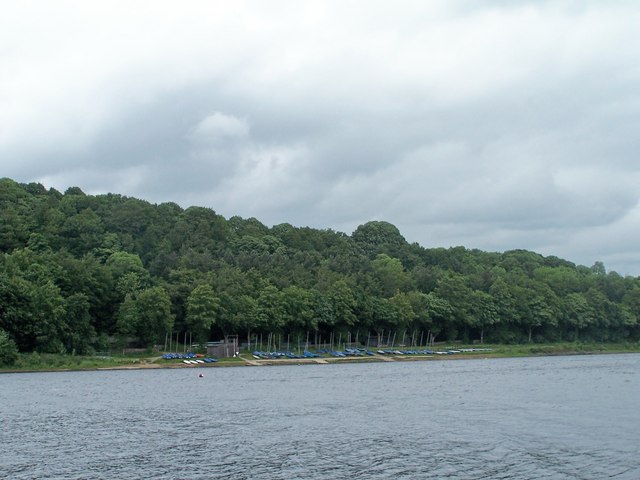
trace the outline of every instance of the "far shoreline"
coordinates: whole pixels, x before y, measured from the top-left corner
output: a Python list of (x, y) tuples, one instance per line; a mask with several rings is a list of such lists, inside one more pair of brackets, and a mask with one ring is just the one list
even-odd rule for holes
[(157, 356), (133, 359), (128, 364), (126, 359), (120, 359), (123, 363), (116, 365), (111, 365), (106, 361), (93, 365), (67, 365), (59, 367), (50, 365), (38, 367), (10, 368), (0, 367), (0, 374), (29, 373), (43, 373), (89, 371), (124, 370), (192, 369), (197, 370), (214, 368), (243, 367), (289, 366), (367, 363), (392, 363), (459, 360), (468, 359), (474, 360), (504, 358), (524, 358), (562, 356), (628, 354), (640, 353), (640, 345), (635, 344), (622, 346), (618, 344), (611, 345), (603, 344), (595, 348), (583, 348), (567, 349), (565, 344), (561, 346), (549, 345), (524, 347), (520, 345), (516, 346), (500, 346), (490, 352), (475, 352), (444, 355), (382, 355), (376, 352), (373, 356), (359, 357), (328, 357), (292, 359), (288, 358), (270, 359), (257, 359), (246, 353), (237, 357), (223, 358), (216, 363), (194, 364), (186, 364), (181, 362), (164, 360)]

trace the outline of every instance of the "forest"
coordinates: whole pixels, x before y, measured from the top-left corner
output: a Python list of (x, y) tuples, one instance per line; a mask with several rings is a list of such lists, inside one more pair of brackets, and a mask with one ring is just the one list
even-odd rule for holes
[(359, 226), (352, 234), (283, 224), (267, 227), (255, 218), (232, 217), (227, 219), (208, 208), (194, 206), (184, 209), (174, 203), (155, 204), (118, 194), (88, 195), (76, 186), (60, 192), (37, 183), (23, 184), (4, 177), (0, 182), (0, 363), (21, 352), (85, 354), (108, 349), (119, 338), (146, 347), (164, 344), (168, 336), (204, 341), (236, 335), (242, 340), (291, 337), (319, 339), (340, 338), (362, 341), (370, 339), (406, 338), (408, 343), (448, 341), (510, 343), (563, 341), (634, 342), (640, 338), (640, 279), (607, 271), (600, 261), (589, 267), (524, 250), (489, 252), (462, 247), (430, 248), (407, 242), (394, 224), (375, 220)]

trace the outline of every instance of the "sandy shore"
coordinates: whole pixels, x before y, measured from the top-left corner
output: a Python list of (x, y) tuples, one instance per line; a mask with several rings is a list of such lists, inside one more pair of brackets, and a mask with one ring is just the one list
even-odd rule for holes
[(233, 359), (221, 359), (215, 363), (193, 364), (186, 364), (181, 361), (167, 361), (157, 357), (139, 360), (134, 363), (127, 364), (84, 367), (59, 368), (15, 369), (8, 368), (0, 369), (0, 373), (24, 373), (74, 371), (122, 370), (165, 369), (191, 369), (237, 367), (249, 366), (256, 367), (286, 365), (317, 365), (355, 363), (395, 362), (436, 361), (442, 361), (470, 359), (507, 358), (570, 355), (616, 354), (629, 353), (640, 353), (636, 351), (603, 351), (565, 351), (523, 354), (510, 354), (494, 352), (481, 352), (446, 355), (382, 355), (377, 353), (372, 356), (358, 357), (332, 357), (292, 359), (288, 358), (268, 359), (257, 359), (246, 355)]
[(186, 369), (233, 367), (252, 366), (256, 367), (286, 365), (317, 365), (355, 363), (394, 362), (431, 361), (462, 359), (483, 359), (501, 356), (485, 352), (481, 354), (447, 355), (410, 355), (386, 356), (378, 354), (364, 357), (332, 357), (292, 359), (288, 358), (270, 359), (258, 359), (241, 356), (241, 360), (227, 361), (222, 359), (215, 363), (203, 364), (186, 364), (181, 362), (167, 363), (142, 363), (130, 365), (99, 367), (93, 370), (147, 369), (170, 368), (188, 368)]

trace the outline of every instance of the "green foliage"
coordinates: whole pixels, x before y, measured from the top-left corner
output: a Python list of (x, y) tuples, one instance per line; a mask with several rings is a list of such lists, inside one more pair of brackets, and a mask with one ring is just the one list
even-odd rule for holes
[(395, 317), (396, 323), (395, 327), (402, 327), (403, 330), (407, 329), (416, 318), (417, 316), (412, 304), (411, 299), (406, 293), (398, 292), (394, 296), (389, 299), (389, 303), (395, 308)]
[(13, 365), (16, 361), (18, 357), (18, 351), (17, 347), (15, 343), (10, 337), (8, 333), (1, 329), (0, 330), (0, 365), (8, 366)]
[(341, 327), (351, 327), (356, 323), (357, 319), (354, 312), (356, 305), (356, 300), (352, 290), (344, 280), (339, 280), (333, 284), (328, 293), (327, 297), (331, 305), (332, 319), (332, 324)]
[(640, 339), (640, 279), (608, 272), (600, 261), (590, 268), (524, 250), (490, 253), (463, 247), (429, 248), (407, 243), (396, 227), (388, 222), (372, 221), (358, 227), (352, 235), (283, 223), (270, 228), (253, 218), (231, 217), (228, 221), (207, 207), (182, 208), (169, 202), (158, 205), (115, 194), (91, 196), (74, 186), (63, 194), (36, 183), (24, 184), (0, 178), (0, 328), (19, 352), (83, 353), (104, 347), (116, 333), (145, 345), (159, 344), (168, 332), (193, 332), (198, 340), (230, 334), (303, 335), (311, 331), (326, 339), (332, 334), (378, 333), (420, 331), (438, 339), (519, 342), (554, 340), (634, 341)]
[(271, 285), (267, 285), (260, 293), (256, 303), (256, 321), (257, 327), (269, 332), (280, 332), (284, 326), (284, 322), (285, 312), (283, 303), (281, 300), (281, 294), (275, 286)]
[(90, 350), (90, 344), (96, 333), (91, 321), (90, 308), (90, 304), (87, 295), (80, 293), (75, 293), (65, 298), (65, 306), (67, 331), (64, 336), (66, 351), (81, 354), (87, 354)]
[(211, 286), (207, 284), (203, 284), (196, 287), (191, 293), (187, 301), (187, 311), (186, 320), (188, 328), (195, 333), (196, 339), (200, 342), (207, 342), (209, 331), (215, 320), (220, 304), (220, 302)]
[(291, 286), (282, 290), (282, 301), (284, 308), (285, 323), (292, 331), (297, 332), (316, 331), (318, 324), (314, 314), (313, 303), (313, 294), (309, 291), (296, 286)]
[(374, 275), (381, 287), (381, 291), (382, 295), (388, 298), (399, 290), (407, 290), (410, 284), (410, 278), (408, 273), (404, 271), (402, 263), (397, 259), (385, 254), (378, 254), (375, 259), (371, 262)]
[(164, 338), (165, 334), (171, 332), (174, 322), (174, 316), (171, 312), (171, 303), (168, 293), (161, 287), (152, 287), (141, 291), (127, 294), (118, 312), (118, 329), (123, 334), (136, 335), (144, 345), (151, 346), (158, 343)]
[(361, 225), (352, 233), (352, 239), (358, 244), (367, 252), (371, 254), (392, 250), (394, 252), (396, 248), (400, 248), (407, 245), (406, 241), (395, 226), (387, 222), (381, 221), (371, 221), (363, 225)]

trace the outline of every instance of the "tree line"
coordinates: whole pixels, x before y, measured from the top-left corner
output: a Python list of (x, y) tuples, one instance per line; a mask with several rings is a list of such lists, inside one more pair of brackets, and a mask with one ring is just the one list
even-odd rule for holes
[(118, 194), (88, 195), (75, 186), (62, 193), (37, 183), (21, 184), (5, 177), (0, 184), (0, 351), (84, 353), (107, 348), (114, 337), (132, 337), (145, 346), (162, 344), (168, 335), (189, 332), (202, 341), (232, 334), (249, 339), (263, 334), (321, 339), (336, 335), (352, 339), (399, 335), (430, 340), (510, 343), (567, 340), (618, 341), (640, 339), (640, 279), (607, 271), (600, 261), (589, 267), (524, 250), (489, 252), (461, 247), (427, 248), (406, 241), (393, 224), (374, 220), (358, 227), (352, 234), (281, 224), (269, 228), (255, 218), (223, 217), (208, 208), (194, 206), (184, 209), (173, 203), (154, 204)]

